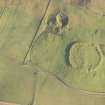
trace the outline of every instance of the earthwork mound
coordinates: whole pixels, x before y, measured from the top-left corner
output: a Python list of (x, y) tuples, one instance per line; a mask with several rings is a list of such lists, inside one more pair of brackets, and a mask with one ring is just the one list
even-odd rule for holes
[(100, 52), (99, 51), (96, 45), (88, 43), (80, 42), (78, 42), (73, 45), (72, 46), (69, 50), (69, 59), (70, 65), (73, 66), (71, 67), (76, 69), (87, 68), (89, 71), (95, 69), (99, 64), (101, 60)]
[(101, 44), (99, 45), (103, 55), (105, 56), (105, 44)]

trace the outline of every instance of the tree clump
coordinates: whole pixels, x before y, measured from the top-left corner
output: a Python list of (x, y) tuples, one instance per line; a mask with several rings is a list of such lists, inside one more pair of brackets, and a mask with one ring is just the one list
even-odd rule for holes
[(68, 25), (69, 20), (68, 16), (60, 12), (59, 12), (55, 14), (51, 16), (50, 16), (47, 22), (47, 27), (49, 32), (56, 33), (60, 32), (64, 27)]

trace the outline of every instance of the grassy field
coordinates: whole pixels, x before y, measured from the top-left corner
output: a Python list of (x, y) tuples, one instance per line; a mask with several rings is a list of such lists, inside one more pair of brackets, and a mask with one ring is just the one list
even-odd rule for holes
[[(105, 1), (99, 2), (97, 0), (93, 0), (88, 6), (90, 7), (86, 8), (85, 6), (82, 7), (77, 4), (70, 5), (63, 2), (63, 0), (52, 0), (50, 5), (40, 27), (36, 38), (33, 45), (31, 52), (30, 51), (31, 57), (31, 61), (32, 61), (30, 65), (22, 65), (25, 56), (30, 44), (39, 24), (42, 17), (47, 4), (48, 0), (20, 0), (20, 2), (16, 0), (9, 2), (5, 9), (5, 2), (2, 0), (0, 2), (0, 101), (11, 102), (24, 105), (32, 104), (45, 105), (105, 105), (105, 95), (97, 95), (87, 94), (79, 89), (90, 91), (88, 92), (105, 92), (105, 82), (104, 84), (105, 76), (105, 42), (105, 15), (104, 17), (105, 10), (104, 5)], [(68, 25), (70, 29), (68, 29), (65, 26), (61, 33), (55, 33), (57, 34), (52, 33), (44, 32), (46, 26), (46, 22), (50, 15), (54, 14), (58, 11), (61, 11), (69, 17), (69, 21)], [(84, 47), (84, 42), (85, 44), (89, 43), (89, 47), (85, 47), (81, 51), (81, 47), (75, 49), (75, 52), (73, 49), (72, 55), (74, 58), (70, 58), (71, 44), (75, 42), (81, 42)], [(37, 77), (33, 73), (38, 69), (39, 71), (36, 95), (35, 92), (36, 81)], [(76, 65), (81, 63), (77, 63), (82, 61), (81, 57), (83, 57), (83, 64), (85, 61), (85, 67), (80, 68)], [(70, 64), (71, 60), (72, 59), (72, 65), (77, 68), (73, 68)], [(97, 49), (91, 46), (96, 44)], [(99, 65), (96, 67), (97, 63)], [(36, 98), (33, 100), (34, 96)]]
[[(41, 11), (45, 8), (46, 2), (42, 3), (44, 4), (40, 8), (36, 8), (38, 9), (37, 12), (34, 11), (35, 7), (35, 5), (39, 5), (38, 1), (34, 0), (34, 2), (33, 4), (31, 0), (30, 3), (32, 4), (30, 4), (27, 2), (18, 0), (17, 2), (17, 0), (11, 1), (13, 0), (8, 1), (7, 5), (6, 7), (5, 2), (6, 1), (2, 0), (0, 2), (0, 101), (11, 102), (24, 105), (32, 104), (33, 99), (35, 91), (36, 76), (34, 75), (35, 69), (31, 67), (28, 66), (24, 67), (23, 62), (24, 57), (30, 43), (33, 37), (40, 20), (42, 16), (43, 11)], [(34, 8), (29, 8), (33, 6), (33, 7)]]
[[(1, 32), (0, 39), (0, 48), (2, 49), (1, 52), (7, 54), (4, 54), (10, 56), (20, 62), (22, 62), (23, 59), (26, 52), (33, 37), (35, 33), (37, 27), (39, 23), (42, 16), (43, 16), (43, 12), (46, 5), (46, 0), (42, 7), (36, 9), (39, 9), (37, 10), (35, 9), (35, 5), (39, 5), (36, 0), (35, 0), (32, 7), (33, 7), (33, 9), (30, 9), (29, 4), (30, 6), (32, 3), (31, 1), (30, 4), (27, 2), (26, 1), (26, 5), (24, 1), (18, 2), (20, 1), (18, 1), (14, 3), (7, 7), (1, 7), (1, 11), (2, 15), (0, 19), (0, 34)], [(35, 10), (38, 12), (34, 12), (34, 8)], [(32, 13), (28, 12), (31, 11)], [(26, 9), (27, 7), (28, 9)], [(2, 12), (3, 10), (3, 14)], [(41, 14), (38, 14), (39, 13)]]
[[(80, 91), (76, 90), (77, 89), (69, 88), (67, 87), (54, 77), (52, 76), (47, 76), (46, 82), (44, 78), (44, 82), (43, 85), (39, 86), (42, 87), (37, 91), (39, 91), (36, 99), (37, 99), (35, 103), (36, 104), (43, 105), (43, 104), (47, 105), (51, 104), (49, 105), (59, 105), (57, 104), (64, 105), (85, 105), (83, 104), (88, 105), (104, 105), (105, 103), (105, 97), (100, 95), (85, 94)], [(40, 77), (41, 78), (43, 77), (41, 76), (45, 77), (42, 75), (46, 75), (45, 74), (41, 74)]]
[(32, 102), (34, 92), (36, 83), (35, 80), (36, 82), (36, 76), (34, 74), (35, 70), (34, 72), (31, 67), (25, 67), (16, 63), (13, 59), (8, 59), (2, 55), (1, 57), (0, 55), (0, 59), (2, 60), (0, 64), (0, 101), (9, 102), (25, 105), (27, 105), (27, 104)]
[[(61, 36), (58, 34), (46, 33), (42, 34), (39, 38), (35, 43), (34, 47), (32, 51), (32, 61), (33, 63), (41, 68), (49, 71), (52, 72), (57, 75), (62, 79), (66, 81), (68, 84), (84, 89), (92, 91), (104, 92), (105, 82), (104, 84), (105, 76), (103, 75), (104, 73), (104, 56), (102, 56), (103, 61), (96, 71), (93, 70), (93, 72), (86, 72), (88, 68), (87, 67), (79, 69), (78, 68), (76, 69), (71, 68), (68, 64), (66, 64), (65, 54), (67, 53), (69, 53), (65, 50), (70, 43), (77, 41), (88, 43), (92, 43), (97, 45), (104, 44), (105, 37), (104, 36), (105, 19), (103, 16), (97, 15), (93, 13), (93, 14), (87, 9), (82, 9), (78, 7), (78, 8), (74, 6), (67, 6), (66, 5), (64, 13), (68, 15), (70, 20), (69, 23), (70, 27), (72, 27), (72, 30), (68, 31), (70, 30), (65, 29), (62, 34)], [(97, 59), (94, 57), (91, 60), (92, 55), (91, 56), (89, 61), (89, 58), (89, 57), (88, 57), (89, 63), (93, 61)], [(87, 53), (87, 57), (88, 55), (89, 52), (91, 55), (92, 52), (87, 51), (91, 49), (85, 48)], [(50, 11), (50, 7), (48, 12), (49, 13)], [(78, 53), (78, 48), (77, 50), (77, 55)], [(94, 78), (93, 75), (96, 75)], [(79, 58), (80, 57), (76, 58), (79, 59)], [(54, 13), (53, 11), (52, 14)]]

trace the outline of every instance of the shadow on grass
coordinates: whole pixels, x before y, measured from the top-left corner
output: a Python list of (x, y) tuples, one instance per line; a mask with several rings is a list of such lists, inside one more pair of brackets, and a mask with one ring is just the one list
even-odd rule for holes
[(71, 42), (66, 46), (65, 51), (65, 56), (64, 54), (65, 58), (65, 62), (67, 65), (71, 65), (69, 58), (70, 54), (70, 50), (75, 43), (77, 43), (77, 41), (72, 41), (74, 42)]

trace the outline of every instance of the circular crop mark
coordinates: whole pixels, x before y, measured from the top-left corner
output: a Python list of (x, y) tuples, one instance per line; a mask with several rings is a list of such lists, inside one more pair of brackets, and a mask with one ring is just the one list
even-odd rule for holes
[(98, 51), (97, 46), (93, 45), (95, 44), (91, 44), (79, 42), (77, 43), (76, 43), (70, 48), (69, 53), (69, 61), (73, 69), (74, 68), (79, 69), (84, 68), (88, 69), (88, 71), (95, 69), (99, 64), (100, 62), (101, 57), (100, 59), (101, 55), (100, 57), (100, 52)]

